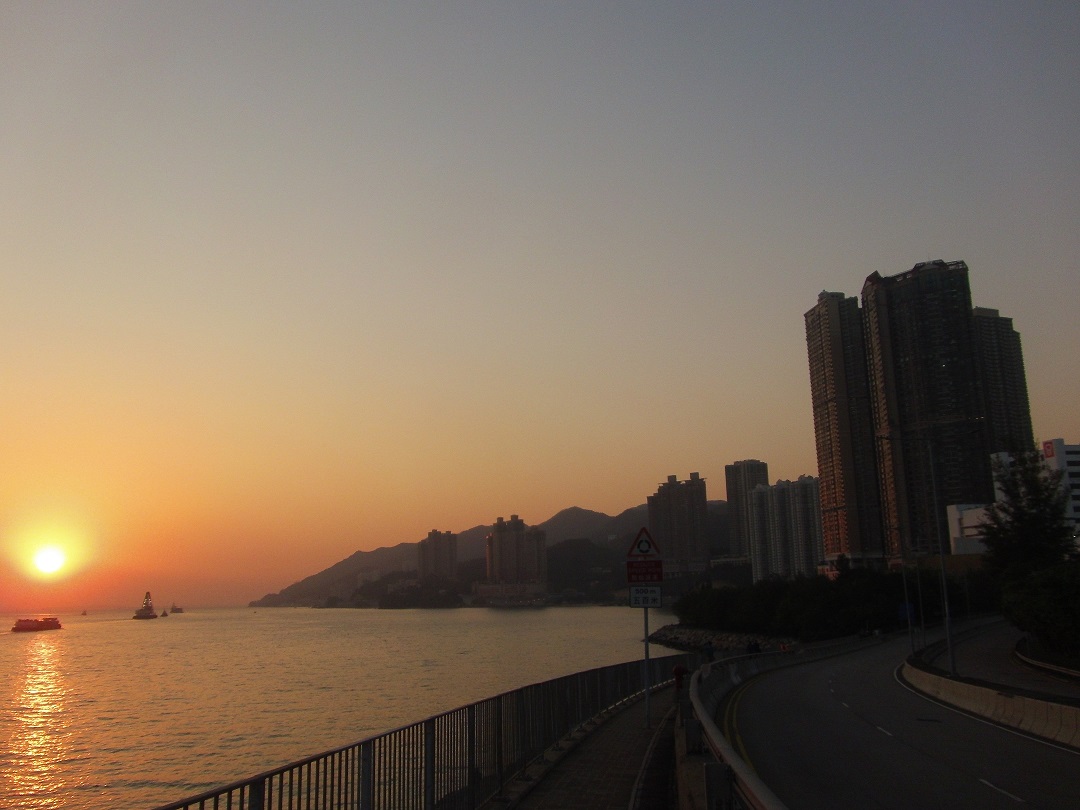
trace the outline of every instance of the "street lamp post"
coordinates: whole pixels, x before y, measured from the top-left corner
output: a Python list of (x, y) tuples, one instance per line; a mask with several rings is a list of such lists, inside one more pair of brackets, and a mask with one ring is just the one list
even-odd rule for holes
[(929, 439), (924, 439), (927, 443), (930, 471), (930, 481), (933, 498), (934, 512), (933, 516), (937, 535), (939, 563), (943, 604), (943, 613), (946, 642), (948, 655), (950, 676), (956, 677), (957, 673), (955, 654), (952, 638), (951, 625), (951, 612), (949, 604), (947, 582), (944, 559), (944, 550), (939, 511), (939, 505), (934, 468), (934, 460), (933, 445)]
[[(933, 506), (933, 519), (937, 540), (943, 607), (943, 616), (950, 676), (955, 677), (957, 673), (951, 626), (951, 613), (948, 600), (948, 590), (944, 559), (944, 547), (941, 529), (938, 494), (936, 488), (936, 478), (934, 470), (934, 458), (933, 443), (929, 437), (917, 437), (926, 443), (930, 470), (930, 484)], [(890, 434), (877, 436), (882, 440), (903, 442), (907, 438), (903, 436), (895, 437)], [(900, 538), (902, 571), (904, 567), (904, 540)], [(921, 566), (918, 566), (919, 578), (917, 583), (920, 591), (920, 612), (921, 610)], [(920, 619), (923, 629), (923, 644), (925, 647), (925, 617), (921, 615)], [(912, 639), (912, 649), (914, 653), (914, 645), (909, 611), (909, 635)], [(907, 585), (905, 576), (904, 582), (905, 590), (905, 599), (907, 599)]]

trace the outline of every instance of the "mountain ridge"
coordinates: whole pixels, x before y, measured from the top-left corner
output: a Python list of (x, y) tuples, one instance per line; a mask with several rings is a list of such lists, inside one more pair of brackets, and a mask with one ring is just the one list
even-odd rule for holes
[[(417, 549), (420, 541), (406, 542), (367, 551), (357, 551), (329, 567), (295, 582), (276, 593), (270, 593), (248, 604), (253, 607), (322, 605), (329, 596), (347, 599), (361, 582), (378, 578), (392, 572), (416, 570), (417, 564)], [(639, 530), (648, 523), (647, 504), (639, 504), (613, 516), (575, 506), (567, 507), (535, 527), (544, 530), (549, 548), (570, 539), (586, 539), (605, 547), (617, 546), (624, 541), (628, 545)], [(458, 563), (484, 558), (486, 551), (485, 537), (491, 532), (492, 524), (474, 526), (458, 533)], [(724, 501), (709, 501), (710, 515), (726, 512)]]

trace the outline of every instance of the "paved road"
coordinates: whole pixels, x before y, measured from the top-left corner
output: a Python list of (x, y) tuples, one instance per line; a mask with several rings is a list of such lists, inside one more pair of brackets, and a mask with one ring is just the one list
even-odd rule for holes
[(1016, 808), (1023, 802), (1029, 807), (1074, 809), (1080, 805), (1080, 754), (1038, 742), (937, 705), (904, 688), (893, 673), (908, 651), (906, 636), (854, 653), (810, 665), (781, 670), (746, 684), (730, 696), (723, 718), (736, 747), (790, 810), (837, 810), (841, 808), (939, 808), (953, 810), (960, 808)]

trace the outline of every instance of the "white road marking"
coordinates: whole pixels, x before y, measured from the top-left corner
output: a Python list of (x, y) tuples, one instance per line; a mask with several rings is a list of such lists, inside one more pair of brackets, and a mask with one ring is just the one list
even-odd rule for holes
[(988, 781), (980, 778), (980, 782), (994, 790), (1010, 798), (1019, 803), (1025, 803), (1025, 801), (1019, 797), (1012, 794), (994, 785)]

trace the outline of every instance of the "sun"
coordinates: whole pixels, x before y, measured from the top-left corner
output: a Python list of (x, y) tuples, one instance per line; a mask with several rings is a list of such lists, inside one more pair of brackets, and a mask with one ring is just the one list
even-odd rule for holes
[(64, 565), (66, 561), (66, 556), (62, 550), (55, 546), (47, 546), (38, 550), (34, 556), (34, 564), (39, 571), (44, 574), (52, 574), (58, 572)]

